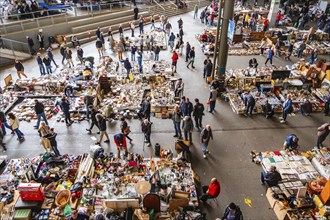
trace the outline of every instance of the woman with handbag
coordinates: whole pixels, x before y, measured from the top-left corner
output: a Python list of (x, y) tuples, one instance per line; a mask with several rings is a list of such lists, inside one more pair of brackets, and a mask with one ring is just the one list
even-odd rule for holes
[(134, 139), (132, 139), (128, 136), (131, 131), (130, 129), (130, 125), (129, 127), (128, 124), (124, 117), (121, 118), (121, 123), (120, 125), (121, 131), (124, 135), (130, 142), (131, 144), (133, 140)]

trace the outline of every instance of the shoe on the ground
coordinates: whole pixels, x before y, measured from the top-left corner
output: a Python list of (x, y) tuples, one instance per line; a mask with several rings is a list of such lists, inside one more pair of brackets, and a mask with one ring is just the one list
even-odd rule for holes
[(96, 142), (95, 145), (100, 145), (100, 142)]
[(128, 142), (132, 143), (133, 141), (133, 139), (132, 139)]
[(109, 140), (105, 140), (104, 143), (109, 143), (111, 141)]
[(178, 137), (178, 135), (174, 135), (173, 137)]
[(246, 114), (242, 114), (246, 117), (249, 115)]
[(281, 120), (280, 123), (282, 123), (282, 124), (286, 122), (287, 121)]
[(178, 139), (183, 139), (183, 137), (181, 136), (179, 136)]
[(280, 120), (283, 120), (283, 117), (279, 117)]
[(87, 129), (85, 130), (91, 132), (91, 129)]
[(205, 151), (207, 152), (205, 153), (210, 154), (210, 151), (208, 150)]
[(203, 158), (206, 159), (207, 158), (206, 154), (203, 154)]
[(97, 134), (100, 134), (100, 131), (98, 131)]

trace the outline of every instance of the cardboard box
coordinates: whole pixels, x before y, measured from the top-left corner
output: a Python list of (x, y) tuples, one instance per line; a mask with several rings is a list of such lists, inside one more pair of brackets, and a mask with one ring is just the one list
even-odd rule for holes
[(189, 199), (176, 199), (172, 198), (171, 200), (170, 198), (169, 205), (169, 211), (171, 212), (175, 210), (179, 207), (188, 207), (189, 205)]

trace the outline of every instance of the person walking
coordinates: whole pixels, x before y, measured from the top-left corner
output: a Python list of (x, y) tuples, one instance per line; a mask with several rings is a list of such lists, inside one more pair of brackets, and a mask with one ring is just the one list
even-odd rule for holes
[(198, 5), (195, 5), (194, 8), (194, 19), (197, 18), (198, 18)]
[(124, 50), (124, 46), (122, 42), (120, 41), (119, 40), (117, 47), (117, 52), (119, 61), (121, 61), (123, 59), (122, 56)]
[(83, 100), (85, 105), (86, 113), (86, 117), (89, 121), (90, 118), (90, 115), (89, 106), (93, 106), (94, 101), (94, 97), (91, 93), (87, 93), (85, 94), (84, 95), (84, 100)]
[(17, 117), (12, 113), (8, 113), (8, 121), (10, 126), (16, 134), (18, 136), (17, 140), (22, 141), (25, 139), (24, 136), (23, 131), (22, 133), (20, 129), (19, 128), (19, 121)]
[(193, 113), (192, 113), (194, 117), (195, 122), (195, 126), (197, 129), (202, 128), (202, 118), (204, 114), (204, 105), (198, 101), (200, 100), (196, 98), (195, 99), (195, 104), (193, 108)]
[(45, 150), (48, 151), (51, 147), (51, 145), (49, 139), (47, 137), (49, 136), (50, 132), (50, 128), (45, 122), (41, 122), (40, 127), (38, 127), (38, 131), (40, 138), (41, 141), (40, 141)]
[(167, 22), (165, 26), (165, 31), (168, 36), (170, 36), (171, 31), (172, 27), (171, 23), (168, 21)]
[(64, 62), (66, 58), (66, 49), (64, 45), (65, 44), (61, 44), (60, 49), (60, 53), (62, 56), (62, 63), (64, 66)]
[(288, 47), (288, 52), (286, 53), (288, 53), (286, 57), (285, 56), (285, 60), (287, 60), (291, 61), (291, 56), (293, 52), (294, 45), (293, 42), (290, 42), (290, 43)]
[(172, 32), (170, 36), (169, 35), (168, 44), (170, 47), (172, 52), (174, 48), (175, 37), (176, 38), (173, 32)]
[(134, 43), (131, 48), (131, 61), (135, 61), (135, 56), (137, 49), (136, 45)]
[(212, 113), (213, 113), (214, 110), (215, 112), (215, 108), (217, 97), (217, 90), (212, 86), (210, 89), (210, 94), (209, 98), (210, 102), (210, 106), (208, 107), (210, 107), (209, 112)]
[(299, 47), (298, 52), (297, 58), (298, 56), (298, 58), (302, 58), (304, 54), (303, 53), (306, 48), (306, 44), (304, 40)]
[(76, 49), (77, 55), (78, 60), (79, 58), (80, 64), (83, 64), (83, 57), (84, 53), (83, 49), (79, 46), (78, 45)]
[(102, 42), (100, 38), (97, 38), (96, 43), (95, 43), (100, 59), (103, 55), (103, 46)]
[(194, 128), (193, 122), (190, 116), (186, 116), (183, 118), (183, 122), (182, 126), (184, 133), (184, 138), (187, 142), (187, 139), (191, 144), (192, 142), (192, 138), (193, 126)]
[(178, 29), (182, 28), (183, 26), (183, 21), (180, 17), (178, 21), (177, 20), (178, 24)]
[[(207, 77), (208, 80), (210, 76), (211, 77), (213, 69), (213, 65), (211, 59), (207, 59), (206, 63), (207, 62), (204, 68), (204, 71), (203, 78)], [(209, 83), (209, 80), (206, 81)]]
[(46, 68), (47, 74), (51, 74), (52, 72), (51, 63), (51, 59), (47, 56), (49, 55), (45, 55), (45, 57), (43, 59), (43, 63), (44, 63)]
[(138, 51), (137, 62), (138, 60), (139, 72), (142, 73), (143, 73), (143, 65), (142, 67), (143, 56), (142, 51)]
[(134, 16), (134, 20), (137, 20), (138, 18), (138, 16), (139, 10), (137, 6), (135, 6), (133, 10)]
[(317, 49), (313, 48), (310, 53), (310, 62), (309, 60), (310, 65), (313, 65), (316, 58), (317, 58), (317, 53), (316, 55)]
[(65, 118), (66, 126), (68, 127), (72, 125), (73, 121), (71, 121), (70, 114), (70, 104), (66, 97), (64, 96), (63, 96), (59, 104), (60, 107), (64, 114)]
[(196, 48), (192, 47), (190, 52), (189, 55), (189, 61), (187, 67), (188, 69), (190, 64), (191, 64), (193, 69), (194, 67), (195, 69), (194, 65), (195, 55), (195, 49)]
[(177, 66), (177, 62), (179, 58), (178, 55), (175, 50), (174, 50), (172, 54), (172, 58), (171, 56), (172, 62), (172, 76), (175, 72), (176, 73)]
[(134, 33), (135, 28), (134, 21), (132, 21), (128, 24), (130, 25), (131, 33), (131, 37), (135, 37), (134, 36), (135, 31)]
[(160, 48), (156, 43), (154, 50), (154, 55), (155, 53), (154, 60), (155, 61), (159, 61), (159, 58)]
[(148, 120), (149, 121), (150, 121), (151, 105), (150, 103), (151, 97), (147, 97), (145, 101), (142, 104), (142, 106), (139, 112), (139, 115), (140, 119), (144, 118)]
[(205, 159), (207, 158), (207, 154), (208, 154), (211, 152), (207, 149), (210, 139), (214, 140), (213, 139), (212, 129), (210, 125), (206, 125), (204, 129), (201, 131), (200, 138), (201, 146), (204, 160)]
[(102, 43), (102, 54), (103, 56), (103, 51), (105, 51), (106, 50), (105, 45), (105, 39), (102, 31), (100, 34), (100, 39)]
[(140, 35), (143, 35), (144, 33), (144, 22), (142, 18), (140, 18), (138, 26), (139, 26), (139, 31)]
[(186, 57), (185, 62), (188, 62), (189, 56), (191, 50), (191, 46), (189, 42), (187, 42), (186, 45)]
[(323, 144), (322, 144), (329, 134), (330, 132), (330, 124), (328, 123), (326, 123), (324, 124), (317, 129), (318, 132), (317, 133), (318, 138), (317, 139), (317, 148), (319, 149), (323, 147)]
[(147, 120), (149, 119), (144, 119), (141, 125), (141, 129), (144, 135), (144, 141), (149, 145), (147, 146), (151, 146), (151, 142), (150, 138), (151, 134), (151, 125), (152, 125), (150, 121)]
[(283, 104), (283, 108), (282, 117), (280, 117), (280, 123), (285, 123), (286, 121), (287, 115), (292, 113), (293, 112), (293, 108), (292, 104), (291, 95), (289, 94), (288, 93), (287, 98)]
[(183, 41), (183, 37), (184, 33), (183, 28), (180, 28), (179, 31), (179, 36), (181, 41)]
[(72, 52), (70, 48), (68, 47), (66, 47), (65, 53), (65, 57), (67, 61), (68, 65), (69, 63), (69, 68), (75, 67), (74, 66), (74, 64), (72, 58)]
[(56, 68), (58, 67), (57, 63), (55, 62), (53, 53), (52, 52), (52, 48), (50, 47), (48, 47), (47, 52), (47, 54), (51, 61), (55, 64)]
[(120, 128), (122, 133), (130, 142), (131, 144), (133, 140), (133, 139), (128, 136), (130, 134), (131, 130), (130, 131), (130, 126), (128, 126), (128, 124), (124, 117), (123, 117), (119, 120), (121, 120)]
[(2, 111), (0, 111), (0, 118), (1, 126), (2, 134), (5, 135), (6, 135), (6, 128), (10, 130), (11, 130), (12, 134), (13, 134), (14, 131), (13, 130), (8, 123), (4, 112)]
[(30, 53), (32, 55), (36, 54), (36, 52), (34, 48), (34, 43), (33, 39), (28, 36), (26, 36), (27, 41)]
[(119, 36), (123, 35), (123, 29), (121, 23), (118, 28), (118, 30)]
[(220, 219), (223, 220), (243, 220), (243, 216), (242, 211), (241, 211), (239, 206), (232, 202), (232, 203), (229, 204), (226, 208), (222, 218)]
[(37, 36), (38, 41), (39, 43), (39, 47), (40, 45), (39, 50), (45, 49), (44, 48), (44, 36), (42, 32), (43, 31), (39, 31), (38, 35)]
[(100, 113), (95, 116), (96, 118), (96, 120), (99, 126), (100, 132), (100, 136), (99, 141), (95, 144), (100, 145), (101, 143), (104, 135), (108, 139), (103, 142), (105, 143), (110, 143), (110, 140), (106, 130), (107, 130), (106, 120)]
[(127, 79), (129, 79), (129, 75), (131, 71), (131, 69), (132, 67), (130, 62), (128, 58), (126, 58), (123, 63), (124, 65), (125, 70), (126, 68)]
[(90, 135), (92, 132), (92, 130), (94, 126), (95, 125), (99, 130), (97, 133), (97, 134), (101, 134), (100, 133), (100, 129), (99, 124), (96, 118), (96, 115), (100, 113), (100, 112), (96, 110), (93, 106), (94, 105), (90, 105), (89, 104), (88, 109), (90, 113), (91, 124), (89, 128), (85, 130), (88, 131)]
[(260, 55), (263, 55), (264, 54), (264, 50), (267, 44), (266, 40), (267, 39), (263, 38), (260, 45)]
[(37, 55), (36, 60), (39, 67), (39, 69), (41, 76), (45, 75), (45, 68), (43, 64), (43, 61), (41, 57), (41, 53), (38, 52)]
[(280, 38), (278, 38), (276, 43), (275, 46), (275, 53), (279, 58), (281, 54), (280, 53), (281, 44), (282, 44), (280, 40)]
[(50, 128), (50, 132), (48, 136), (47, 137), (47, 138), (49, 141), (52, 149), (55, 154), (56, 157), (61, 156), (60, 152), (59, 152), (56, 139), (57, 135), (57, 134), (54, 130), (54, 128)]
[(182, 114), (181, 114), (179, 106), (175, 106), (174, 109), (174, 111), (172, 113), (172, 118), (174, 126), (175, 131), (175, 135), (172, 137), (178, 137), (176, 138), (182, 139), (181, 124)]
[(39, 128), (41, 117), (47, 126), (48, 124), (47, 118), (46, 116), (44, 108), (45, 110), (45, 108), (43, 104), (44, 103), (38, 102), (40, 101), (36, 99), (35, 102), (34, 108), (37, 118), (37, 124), (33, 127), (37, 129)]
[(22, 63), (18, 60), (15, 60), (15, 68), (17, 72), (18, 77), (20, 78), (18, 79), (21, 79), (21, 75), (25, 76), (27, 79), (27, 76), (24, 71), (24, 67)]
[(150, 30), (155, 29), (155, 17), (153, 14), (150, 18), (151, 24)]
[(184, 102), (182, 102), (180, 107), (181, 111), (183, 117), (187, 116), (191, 117), (192, 111), (193, 113), (193, 104), (191, 103), (189, 98), (186, 98)]
[(253, 96), (248, 92), (247, 91), (244, 97), (244, 102), (246, 111), (245, 112), (244, 116), (248, 117), (247, 116), (249, 115), (252, 116), (252, 114), (254, 107), (256, 103), (256, 102)]
[(273, 64), (272, 61), (274, 54), (274, 53), (271, 47), (270, 46), (267, 52), (267, 58), (265, 62), (266, 67), (269, 60), (271, 65)]

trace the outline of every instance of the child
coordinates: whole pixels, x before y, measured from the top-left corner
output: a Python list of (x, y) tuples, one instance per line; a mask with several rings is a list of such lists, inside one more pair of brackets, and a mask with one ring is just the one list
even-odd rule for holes
[(57, 134), (58, 133), (54, 132), (54, 128), (51, 128), (50, 131), (50, 133), (48, 137), (47, 137), (49, 140), (51, 144), (51, 146), (56, 156), (60, 156), (60, 153), (57, 147), (57, 143), (56, 138)]

